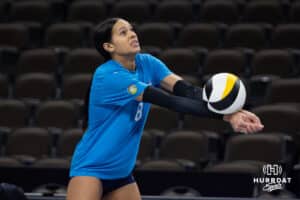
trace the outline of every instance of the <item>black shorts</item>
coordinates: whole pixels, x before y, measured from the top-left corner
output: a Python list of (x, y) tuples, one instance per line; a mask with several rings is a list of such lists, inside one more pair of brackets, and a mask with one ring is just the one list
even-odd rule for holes
[(124, 178), (119, 179), (105, 180), (101, 179), (103, 189), (103, 193), (102, 196), (104, 196), (109, 193), (119, 188), (128, 184), (136, 182), (132, 174), (130, 174), (130, 175)]

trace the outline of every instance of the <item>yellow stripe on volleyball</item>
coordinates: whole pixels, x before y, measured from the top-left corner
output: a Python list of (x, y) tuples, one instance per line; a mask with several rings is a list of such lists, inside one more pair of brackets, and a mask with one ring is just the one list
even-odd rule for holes
[(226, 85), (223, 93), (221, 99), (224, 99), (231, 91), (234, 85), (237, 80), (237, 77), (231, 74), (228, 74), (227, 77), (226, 81)]

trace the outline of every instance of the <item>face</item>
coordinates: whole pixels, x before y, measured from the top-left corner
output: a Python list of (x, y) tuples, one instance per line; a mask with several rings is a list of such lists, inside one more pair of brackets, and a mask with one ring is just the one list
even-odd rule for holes
[(106, 48), (110, 53), (121, 56), (134, 55), (140, 51), (140, 46), (138, 40), (138, 38), (132, 26), (129, 22), (121, 19), (117, 21), (113, 27), (112, 32), (112, 41), (109, 43), (104, 44), (105, 46), (109, 48)]

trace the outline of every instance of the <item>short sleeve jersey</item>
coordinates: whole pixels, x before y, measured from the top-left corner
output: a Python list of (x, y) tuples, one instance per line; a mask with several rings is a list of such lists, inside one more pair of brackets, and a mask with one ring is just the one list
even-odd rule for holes
[(88, 127), (76, 148), (73, 157), (70, 172), (70, 176), (93, 176), (102, 179), (112, 179), (121, 178), (127, 176), (132, 172), (136, 159), (143, 130), (151, 104), (137, 101), (136, 97), (140, 95), (148, 85), (159, 86), (161, 80), (172, 73), (160, 60), (148, 54), (137, 54), (135, 59), (136, 67), (136, 71), (131, 71), (123, 67), (117, 62), (113, 60), (108, 61), (97, 68), (93, 76), (90, 94)]

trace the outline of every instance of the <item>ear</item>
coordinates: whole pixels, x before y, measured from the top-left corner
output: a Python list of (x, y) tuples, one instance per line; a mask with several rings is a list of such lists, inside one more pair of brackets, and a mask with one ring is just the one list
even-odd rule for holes
[(113, 52), (114, 48), (114, 45), (110, 43), (103, 43), (103, 48), (110, 53)]

